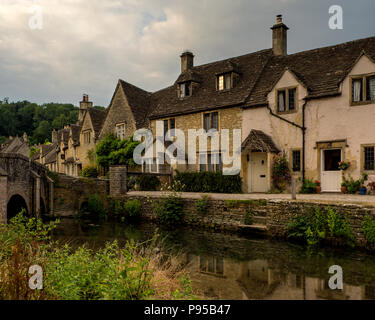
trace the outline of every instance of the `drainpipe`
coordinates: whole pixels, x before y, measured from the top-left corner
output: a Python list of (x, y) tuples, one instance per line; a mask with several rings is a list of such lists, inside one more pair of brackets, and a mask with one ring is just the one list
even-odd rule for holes
[(305, 101), (302, 108), (302, 126), (296, 123), (284, 118), (273, 112), (269, 105), (267, 105), (267, 109), (268, 109), (271, 115), (292, 125), (302, 130), (302, 155), (303, 159), (302, 166), (302, 181), (305, 181), (305, 130), (306, 132), (305, 123), (305, 108), (307, 104), (307, 100), (305, 100)]

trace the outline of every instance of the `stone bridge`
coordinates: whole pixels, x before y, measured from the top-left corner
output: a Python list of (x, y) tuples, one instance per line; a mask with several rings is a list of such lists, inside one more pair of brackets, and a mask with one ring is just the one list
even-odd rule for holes
[(53, 213), (54, 184), (52, 179), (47, 176), (47, 169), (43, 165), (33, 161), (26, 157), (18, 154), (4, 153), (0, 153), (0, 222), (6, 223), (11, 218), (18, 214), (25, 207), (28, 216), (42, 217), (47, 214)]

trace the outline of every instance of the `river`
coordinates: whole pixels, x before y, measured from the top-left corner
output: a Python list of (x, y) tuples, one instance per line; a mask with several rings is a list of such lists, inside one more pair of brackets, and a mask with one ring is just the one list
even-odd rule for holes
[[(144, 241), (153, 237), (156, 231), (164, 240), (164, 245), (178, 252), (191, 278), (193, 287), (210, 299), (253, 299), (314, 300), (318, 299), (341, 300), (375, 300), (375, 256), (365, 252), (348, 249), (337, 249), (327, 248), (323, 249), (311, 248), (302, 245), (256, 237), (243, 236), (183, 228), (176, 228), (172, 230), (161, 230), (155, 225), (151, 223), (143, 223), (136, 225), (129, 225), (117, 222), (93, 223), (80, 223), (73, 219), (63, 219), (59, 226), (54, 232), (54, 239), (70, 242), (74, 246), (86, 243), (89, 247), (96, 248), (101, 247), (108, 241), (118, 240), (121, 245), (128, 240)], [(339, 265), (343, 271), (343, 290), (331, 290), (327, 282), (332, 275), (327, 272), (332, 265)]]

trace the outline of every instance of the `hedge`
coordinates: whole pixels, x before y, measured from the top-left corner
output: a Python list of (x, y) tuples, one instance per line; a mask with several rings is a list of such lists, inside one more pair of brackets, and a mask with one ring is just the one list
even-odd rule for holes
[(188, 192), (216, 193), (242, 193), (242, 178), (238, 175), (224, 175), (220, 172), (177, 172), (175, 180), (180, 182), (184, 187), (183, 191)]

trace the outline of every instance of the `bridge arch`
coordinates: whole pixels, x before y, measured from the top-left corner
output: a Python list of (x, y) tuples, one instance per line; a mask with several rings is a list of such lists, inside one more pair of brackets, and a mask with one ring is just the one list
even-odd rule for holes
[(26, 200), (20, 195), (18, 194), (13, 194), (15, 195), (11, 196), (7, 204), (7, 221), (8, 221), (14, 217), (24, 209), (26, 210), (26, 215), (28, 215), (28, 208)]

